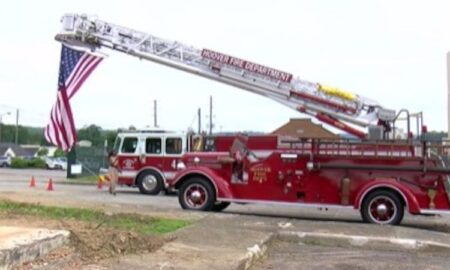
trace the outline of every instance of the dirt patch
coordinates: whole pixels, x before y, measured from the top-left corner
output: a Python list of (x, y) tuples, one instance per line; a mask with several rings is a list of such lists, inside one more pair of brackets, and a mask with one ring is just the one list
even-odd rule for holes
[[(97, 224), (68, 219), (62, 220), (57, 220), (45, 219), (33, 216), (24, 216), (13, 214), (0, 213), (0, 224), (7, 226), (21, 226), (41, 228), (67, 230), (71, 232), (70, 241), (69, 245), (54, 251), (39, 259), (34, 262), (24, 264), (14, 269), (41, 269), (50, 269), (49, 265), (58, 265), (55, 269), (75, 269), (79, 266), (105, 259), (122, 255), (152, 252), (162, 246), (164, 242), (172, 240), (174, 236), (168, 236), (146, 235), (130, 231), (117, 229), (106, 226), (103, 223)], [(63, 265), (59, 265), (64, 261)]]

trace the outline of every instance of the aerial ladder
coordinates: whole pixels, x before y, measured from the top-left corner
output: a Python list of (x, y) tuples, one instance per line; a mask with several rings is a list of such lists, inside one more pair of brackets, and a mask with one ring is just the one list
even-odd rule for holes
[[(320, 121), (335, 127), (359, 138), (386, 139), (399, 114), (394, 110), (384, 108), (377, 102), (368, 98), (336, 88), (323, 85), (318, 83), (306, 81), (294, 76), (290, 73), (208, 49), (200, 49), (175, 41), (160, 38), (150, 34), (100, 20), (92, 16), (73, 14), (67, 14), (62, 17), (62, 31), (55, 36), (56, 40), (71, 46), (88, 48), (93, 51), (100, 48), (106, 48), (158, 63), (258, 94), (274, 100), (297, 111), (314, 117)], [(370, 134), (378, 134), (374, 136), (368, 136), (362, 128), (368, 128)]]

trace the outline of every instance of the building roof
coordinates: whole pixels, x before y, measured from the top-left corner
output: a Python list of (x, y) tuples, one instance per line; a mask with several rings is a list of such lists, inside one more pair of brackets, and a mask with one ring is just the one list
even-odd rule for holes
[(40, 148), (38, 147), (24, 147), (17, 145), (13, 143), (0, 143), (0, 156), (6, 155), (5, 154), (8, 149), (11, 149), (14, 153), (15, 156), (34, 156), (38, 150)]
[(9, 149), (11, 148), (14, 152), (14, 148), (12, 148), (16, 146), (16, 145), (12, 143), (0, 143), (0, 156), (4, 156), (8, 150)]
[(339, 136), (324, 128), (322, 125), (313, 123), (310, 119), (303, 118), (303, 119), (299, 118), (295, 119), (289, 119), (289, 122), (278, 128), (271, 133), (275, 135), (287, 136), (295, 138), (309, 138), (330, 139), (339, 139)]

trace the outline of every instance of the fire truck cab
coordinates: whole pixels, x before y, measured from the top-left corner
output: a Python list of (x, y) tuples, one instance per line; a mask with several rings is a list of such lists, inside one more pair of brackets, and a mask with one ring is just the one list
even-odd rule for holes
[(142, 194), (157, 194), (167, 187), (167, 180), (173, 178), (176, 171), (177, 162), (185, 152), (189, 150), (186, 134), (161, 130), (144, 130), (138, 131), (120, 132), (115, 140), (114, 151), (118, 158), (119, 162), (119, 179), (117, 183), (132, 186), (137, 186)]
[[(118, 184), (138, 187), (141, 193), (151, 195), (155, 195), (168, 188), (168, 181), (172, 179), (178, 170), (184, 168), (184, 164), (181, 161), (184, 154), (188, 152), (198, 152), (227, 151), (230, 147), (236, 135), (208, 136), (204, 134), (194, 134), (190, 132), (174, 132), (157, 129), (146, 129), (144, 130), (123, 131), (118, 133), (114, 145), (113, 150), (119, 161), (119, 175)], [(107, 172), (104, 168), (102, 171)]]

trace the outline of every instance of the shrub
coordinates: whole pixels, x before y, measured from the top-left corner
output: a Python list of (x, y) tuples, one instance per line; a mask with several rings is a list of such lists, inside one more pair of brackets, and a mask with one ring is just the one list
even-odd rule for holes
[(28, 162), (26, 160), (19, 158), (12, 158), (11, 162), (11, 166), (9, 167), (14, 168), (27, 168), (28, 166)]
[(45, 161), (39, 158), (33, 158), (33, 159), (28, 161), (28, 167), (37, 168), (45, 168), (46, 166), (46, 165)]
[(61, 157), (66, 156), (66, 154), (63, 150), (58, 148), (54, 153), (53, 156), (56, 157)]

